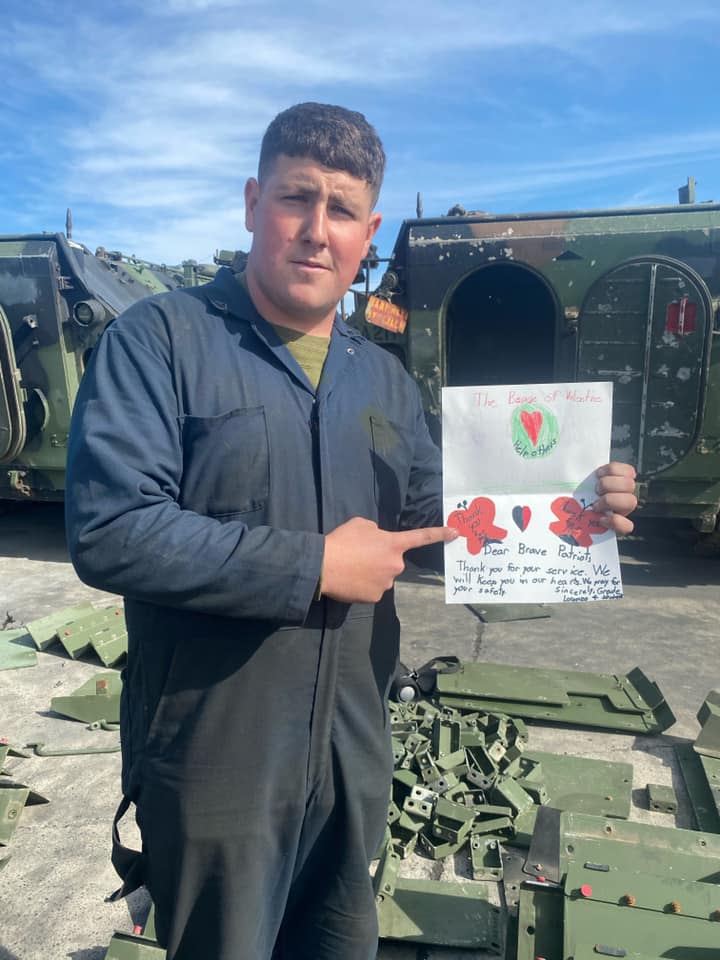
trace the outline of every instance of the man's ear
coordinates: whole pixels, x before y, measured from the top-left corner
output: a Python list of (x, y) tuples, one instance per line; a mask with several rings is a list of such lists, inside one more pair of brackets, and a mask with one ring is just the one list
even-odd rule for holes
[(246, 183), (244, 188), (245, 208), (245, 227), (249, 232), (253, 232), (254, 228), (254, 210), (259, 198), (260, 192), (260, 187), (258, 181), (254, 178), (249, 178)]
[(378, 212), (374, 212), (369, 216), (366, 240), (363, 254), (363, 258), (367, 255), (370, 245), (382, 222), (382, 215)]

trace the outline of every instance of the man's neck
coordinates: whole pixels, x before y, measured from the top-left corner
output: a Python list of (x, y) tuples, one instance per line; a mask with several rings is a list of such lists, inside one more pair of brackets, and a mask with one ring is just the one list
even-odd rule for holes
[(259, 314), (269, 323), (312, 336), (327, 337), (331, 336), (335, 315), (335, 309), (325, 315), (295, 313), (289, 314), (276, 306), (263, 292), (258, 284), (249, 263), (244, 273), (246, 290)]

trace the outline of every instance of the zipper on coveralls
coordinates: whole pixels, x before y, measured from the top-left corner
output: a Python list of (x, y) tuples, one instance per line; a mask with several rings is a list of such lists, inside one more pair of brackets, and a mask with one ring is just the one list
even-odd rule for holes
[[(327, 765), (332, 714), (332, 705), (335, 699), (334, 690), (336, 678), (334, 677), (332, 648), (328, 648), (325, 632), (325, 623), (328, 607), (328, 600), (323, 596), (320, 600), (320, 609), (321, 635), (315, 684), (315, 691), (310, 722), (310, 747), (308, 751), (306, 778), (307, 789), (306, 802), (308, 805), (320, 782)], [(323, 517), (319, 409), (319, 400), (315, 397), (310, 411), (309, 426), (311, 437), (313, 467), (315, 480), (318, 532), (324, 533)]]
[(312, 404), (309, 423), (311, 438), (313, 469), (315, 480), (316, 502), (318, 521), (318, 529), (320, 533), (324, 533), (322, 495), (322, 486), (320, 444), (319, 407), (319, 402), (316, 396)]

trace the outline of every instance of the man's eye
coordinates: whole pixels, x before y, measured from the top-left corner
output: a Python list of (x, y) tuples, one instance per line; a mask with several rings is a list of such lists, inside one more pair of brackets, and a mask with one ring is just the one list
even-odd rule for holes
[(343, 217), (352, 218), (354, 215), (352, 211), (345, 207), (341, 205), (334, 205), (331, 209), (333, 213), (339, 216)]

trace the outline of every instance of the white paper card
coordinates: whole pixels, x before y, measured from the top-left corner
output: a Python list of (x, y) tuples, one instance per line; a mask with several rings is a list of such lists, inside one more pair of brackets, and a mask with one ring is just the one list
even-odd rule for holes
[(612, 383), (580, 383), (444, 388), (442, 392), (444, 509), (445, 523), (459, 530), (461, 536), (445, 546), (446, 603), (513, 603), (572, 602), (618, 598), (623, 595), (615, 533), (597, 524), (599, 515), (590, 508), (595, 501), (595, 468), (609, 460), (612, 410)]

